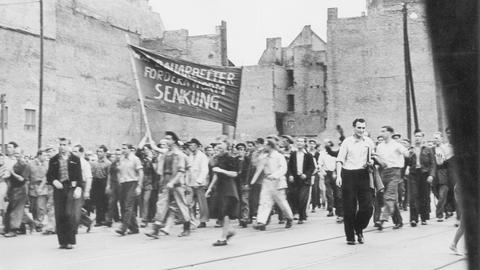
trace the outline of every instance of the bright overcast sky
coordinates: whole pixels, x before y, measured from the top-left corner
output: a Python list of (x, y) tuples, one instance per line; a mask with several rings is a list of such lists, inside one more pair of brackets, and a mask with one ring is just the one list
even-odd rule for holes
[(311, 25), (313, 30), (326, 41), (327, 7), (339, 7), (339, 17), (353, 17), (360, 16), (362, 11), (365, 11), (365, 0), (268, 0), (149, 0), (153, 10), (159, 13), (167, 30), (187, 29), (191, 35), (211, 34), (215, 32), (215, 26), (220, 25), (221, 20), (227, 21), (228, 53), (229, 57), (237, 66), (246, 65), (256, 65), (266, 45), (266, 38), (273, 37), (282, 37), (282, 46), (287, 46), (295, 38), (305, 25)]

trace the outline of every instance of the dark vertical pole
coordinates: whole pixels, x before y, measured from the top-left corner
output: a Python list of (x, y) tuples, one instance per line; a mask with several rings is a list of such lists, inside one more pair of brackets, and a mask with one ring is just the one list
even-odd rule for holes
[[(224, 66), (228, 66), (227, 46), (227, 34), (226, 23), (225, 21), (221, 21), (220, 31), (221, 47), (221, 65)], [(225, 135), (230, 136), (230, 127), (226, 124), (222, 124), (222, 134)]]
[(409, 52), (408, 37), (407, 30), (408, 32), (407, 23), (407, 8), (406, 3), (403, 3), (402, 14), (403, 12), (403, 25), (404, 47), (404, 55), (405, 77), (405, 86), (406, 104), (407, 126), (407, 135), (410, 141), (412, 140), (411, 114), (410, 91), (410, 74), (411, 70), (409, 67)]
[[(410, 73), (409, 71), (410, 80), (409, 78), (410, 84), (411, 97), (412, 101), (413, 113), (414, 123), (415, 129), (419, 129), (418, 116), (416, 102), (414, 87), (413, 76), (413, 72), (411, 66), (410, 57), (409, 59), (409, 65)], [(408, 50), (408, 47), (407, 48)]]
[(39, 116), (38, 139), (38, 148), (40, 149), (42, 145), (43, 120), (43, 69), (44, 63), (43, 65), (44, 59), (44, 44), (43, 21), (43, 0), (39, 0), (40, 18), (40, 69), (39, 92)]
[(406, 3), (404, 3), (404, 24), (405, 30), (404, 34), (405, 42), (405, 51), (406, 57), (405, 55), (408, 72), (408, 79), (410, 86), (410, 93), (413, 110), (413, 114), (415, 129), (419, 128), (417, 109), (416, 104), (415, 93), (414, 89), (413, 72), (411, 62), (410, 50), (409, 46), (408, 25), (408, 14), (407, 10)]
[(1, 120), (0, 118), (1, 124), (1, 134), (2, 152), (4, 154), (6, 154), (5, 143), (5, 136), (4, 132), (5, 124), (5, 107), (6, 99), (5, 101), (6, 94), (2, 94), (0, 95), (0, 99), (1, 109), (0, 107), (1, 113)]

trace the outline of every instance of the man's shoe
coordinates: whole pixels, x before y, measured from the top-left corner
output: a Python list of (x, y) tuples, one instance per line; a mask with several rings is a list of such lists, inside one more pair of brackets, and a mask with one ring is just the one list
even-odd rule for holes
[(256, 223), (258, 224), (252, 227), (257, 230), (264, 231), (266, 230), (266, 225), (261, 223)]
[(144, 228), (147, 227), (148, 223), (146, 221), (142, 221), (140, 225), (140, 228)]
[(287, 219), (286, 221), (285, 228), (287, 228), (287, 229), (292, 227), (293, 220), (291, 219)]
[(393, 227), (394, 230), (399, 229), (401, 229), (403, 227), (403, 223), (398, 223), (400, 224), (395, 224)]
[(381, 221), (376, 223), (377, 225), (377, 230), (382, 231), (383, 229), (383, 225), (384, 221)]
[(427, 225), (428, 224), (427, 221), (423, 221), (422, 220), (421, 225)]
[(343, 223), (344, 219), (344, 218), (339, 216), (338, 218), (337, 216), (336, 222), (340, 224), (341, 223)]
[(112, 222), (103, 222), (102, 225), (108, 227), (112, 227)]
[(204, 222), (200, 222), (200, 224), (196, 227), (199, 228), (206, 228), (206, 223)]
[(233, 237), (233, 235), (234, 237), (236, 233), (233, 231), (232, 231), (228, 233), (226, 237), (226, 239), (227, 241)]
[(215, 228), (219, 228), (223, 227), (223, 223), (219, 220), (217, 220), (215, 225), (214, 226)]
[(91, 231), (92, 223), (91, 221), (87, 226), (86, 232), (89, 233)]
[(190, 230), (185, 230), (181, 232), (178, 236), (179, 237), (186, 237), (190, 235)]
[(119, 234), (121, 236), (125, 236), (125, 232), (126, 233), (124, 230), (118, 229), (114, 231), (116, 232), (115, 233)]
[(417, 221), (410, 221), (411, 228), (412, 227), (416, 227), (417, 225)]
[(190, 222), (185, 222), (183, 225), (183, 232), (178, 235), (178, 237), (185, 237), (190, 235)]
[(69, 244), (65, 245), (64, 249), (73, 249), (73, 245)]
[(225, 240), (217, 240), (216, 242), (211, 245), (216, 246), (223, 246), (227, 245), (227, 241)]
[(35, 222), (35, 231), (38, 232), (42, 232), (43, 224), (39, 222)]
[(316, 211), (317, 210), (313, 209), (312, 208), (311, 213), (315, 213)]
[(329, 214), (328, 212), (327, 217), (331, 217), (335, 215), (334, 214), (333, 211), (329, 211)]
[(285, 220), (279, 220), (278, 224), (285, 224)]
[(364, 240), (363, 233), (359, 233), (358, 235), (357, 233), (357, 239), (359, 244), (364, 244)]
[(18, 236), (16, 235), (18, 234), (12, 231), (9, 232), (4, 234), (4, 237), (9, 238)]
[(56, 234), (54, 231), (50, 230), (47, 230), (43, 232), (42, 235), (51, 235)]
[(443, 218), (439, 218), (438, 217), (437, 222), (443, 222), (445, 220)]
[(456, 255), (460, 255), (460, 253), (459, 253), (457, 248), (455, 244), (453, 243), (452, 242), (449, 246), (449, 249)]
[(347, 240), (347, 245), (354, 245), (357, 243), (353, 240)]
[(137, 230), (132, 230), (134, 231), (130, 230), (126, 233), (128, 234), (126, 235), (138, 234), (139, 232), (138, 228)]
[(153, 224), (152, 227), (152, 231), (148, 233), (145, 233), (145, 235), (152, 238), (157, 239), (159, 238), (159, 232), (161, 228), (161, 225), (157, 224)]
[(303, 224), (304, 222), (304, 220), (300, 220), (299, 219), (298, 224)]
[(95, 222), (94, 227), (100, 227), (104, 225), (101, 223), (96, 223)]

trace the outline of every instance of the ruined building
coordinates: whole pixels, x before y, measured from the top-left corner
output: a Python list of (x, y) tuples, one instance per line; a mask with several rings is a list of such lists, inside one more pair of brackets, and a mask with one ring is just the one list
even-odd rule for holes
[[(241, 104), (239, 112), (247, 118), (240, 120), (239, 125), (241, 132), (246, 132), (246, 135), (251, 135), (256, 129), (259, 135), (277, 134), (286, 134), (298, 136), (316, 137), (325, 130), (326, 122), (327, 91), (326, 86), (326, 43), (307, 24), (296, 38), (286, 47), (282, 47), (281, 38), (268, 38), (266, 48), (256, 66), (244, 67), (245, 85), (242, 85), (242, 96), (246, 96), (252, 102), (256, 99), (255, 104), (251, 105)], [(255, 127), (251, 126), (252, 122), (256, 122)]]

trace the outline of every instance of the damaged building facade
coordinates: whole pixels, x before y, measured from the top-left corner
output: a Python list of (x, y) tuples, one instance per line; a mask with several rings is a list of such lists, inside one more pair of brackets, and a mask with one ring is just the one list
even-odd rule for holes
[[(315, 138), (336, 136), (335, 128), (338, 124), (347, 129), (354, 117), (365, 117), (369, 122), (369, 129), (375, 134), (382, 124), (392, 125), (402, 133), (406, 131), (402, 23), (399, 0), (368, 0), (368, 15), (354, 18), (338, 18), (337, 9), (328, 9), (328, 44), (312, 31), (311, 26), (305, 26), (288, 46), (283, 47), (281, 38), (268, 38), (265, 49), (257, 65), (243, 67), (237, 127), (226, 127), (221, 124), (150, 110), (147, 113), (154, 139), (158, 140), (166, 130), (176, 131), (182, 139), (198, 138), (201, 142), (212, 142), (221, 134), (228, 133), (237, 140), (248, 140), (272, 134), (285, 134)], [(56, 145), (57, 137), (67, 137), (90, 148), (103, 144), (116, 148), (122, 143), (137, 143), (143, 137), (145, 130), (126, 43), (127, 35), (132, 43), (172, 57), (209, 65), (228, 65), (226, 35), (226, 25), (222, 22), (211, 34), (190, 36), (187, 30), (166, 31), (159, 13), (152, 12), (147, 0), (44, 0), (45, 33), (44, 66), (43, 146)], [(5, 141), (16, 141), (31, 154), (37, 147), (39, 95), (39, 50), (38, 3), (28, 5), (0, 7), (0, 41), (4, 49), (0, 54), (0, 92), (6, 94)], [(429, 133), (444, 127), (442, 100), (438, 94), (421, 0), (409, 3), (409, 11), (416, 12), (418, 19), (409, 21), (413, 67), (420, 124)], [(385, 119), (395, 119), (395, 123), (385, 123)]]

